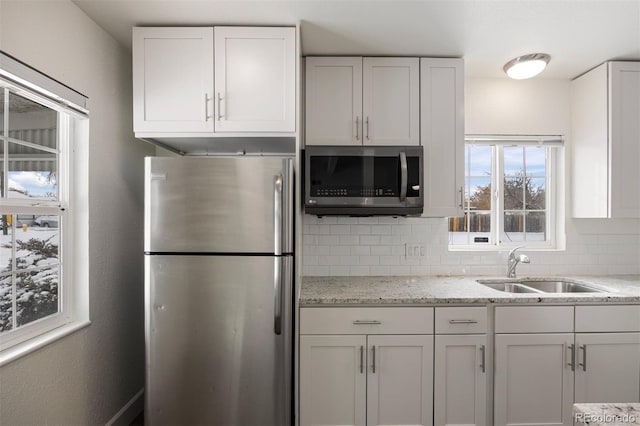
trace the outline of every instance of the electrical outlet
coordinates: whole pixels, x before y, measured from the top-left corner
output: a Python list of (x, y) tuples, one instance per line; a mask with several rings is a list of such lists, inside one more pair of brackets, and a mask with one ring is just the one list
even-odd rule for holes
[(425, 255), (425, 249), (424, 245), (420, 244), (405, 244), (405, 258), (411, 258), (424, 257)]

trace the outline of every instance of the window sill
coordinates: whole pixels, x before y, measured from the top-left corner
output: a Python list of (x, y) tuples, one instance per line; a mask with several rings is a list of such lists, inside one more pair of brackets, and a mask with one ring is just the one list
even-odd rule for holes
[(1, 367), (19, 358), (35, 351), (49, 344), (75, 332), (90, 325), (92, 321), (86, 320), (82, 320), (70, 324), (64, 325), (60, 327), (16, 345), (1, 352), (0, 355), (0, 367)]

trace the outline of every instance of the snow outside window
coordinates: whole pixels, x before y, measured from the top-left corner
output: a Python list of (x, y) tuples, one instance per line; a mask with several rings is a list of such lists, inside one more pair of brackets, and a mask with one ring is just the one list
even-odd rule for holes
[(449, 249), (468, 249), (472, 250), (522, 246), (529, 248), (557, 249), (556, 230), (558, 218), (557, 199), (559, 181), (556, 171), (562, 137), (484, 137), (467, 137), (465, 143), (465, 176), (463, 216), (448, 218)]
[(71, 250), (68, 236), (70, 227), (68, 163), (70, 159), (70, 126), (75, 118), (62, 108), (30, 92), (0, 80), (0, 351), (57, 328), (73, 320), (71, 281), (68, 276), (67, 255)]

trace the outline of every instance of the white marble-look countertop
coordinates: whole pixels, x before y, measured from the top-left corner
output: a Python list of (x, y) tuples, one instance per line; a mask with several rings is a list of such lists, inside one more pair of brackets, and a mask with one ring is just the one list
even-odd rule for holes
[[(640, 275), (619, 275), (617, 276), (587, 276), (521, 277), (515, 279), (484, 277), (442, 276), (417, 276), (327, 277), (311, 276), (303, 277), (300, 295), (300, 306), (345, 305), (411, 305), (434, 304), (482, 304), (493, 303), (497, 304), (538, 303), (600, 303), (605, 302), (640, 303)], [(602, 293), (508, 293), (490, 288), (476, 282), (477, 279), (510, 282), (541, 280), (561, 280), (586, 284), (607, 291)]]
[(598, 403), (580, 404), (574, 404), (573, 414), (576, 424), (581, 424), (597, 426), (605, 426), (640, 425), (640, 403)]

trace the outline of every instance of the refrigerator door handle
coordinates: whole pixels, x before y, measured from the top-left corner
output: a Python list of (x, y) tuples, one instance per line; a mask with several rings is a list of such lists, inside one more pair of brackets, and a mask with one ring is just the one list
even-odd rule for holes
[(274, 253), (277, 257), (282, 254), (282, 247), (283, 231), (282, 227), (283, 223), (283, 176), (280, 174), (274, 177)]
[(283, 257), (277, 255), (274, 259), (274, 332), (277, 336), (282, 334), (282, 292), (283, 288), (282, 284), (284, 279), (283, 274)]

